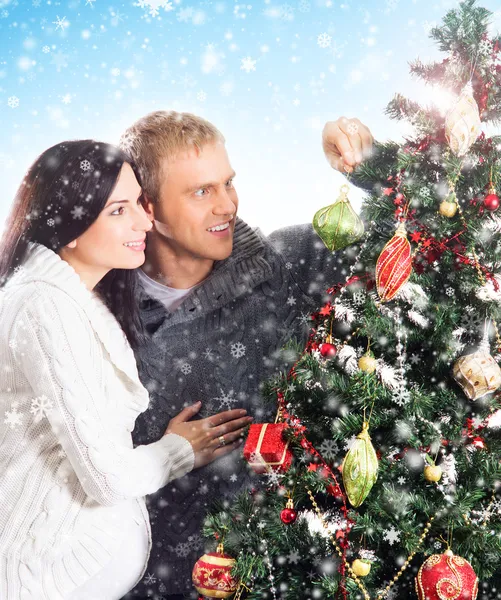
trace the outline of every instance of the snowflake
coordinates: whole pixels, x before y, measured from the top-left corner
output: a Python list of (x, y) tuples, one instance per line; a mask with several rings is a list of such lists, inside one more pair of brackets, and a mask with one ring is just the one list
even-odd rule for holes
[(44, 45), (42, 49), (43, 53), (47, 53), (46, 54), (50, 52), (50, 47), (48, 45)]
[(404, 485), (406, 482), (406, 478), (403, 476), (399, 476), (401, 477), (398, 477), (397, 481), (400, 485)]
[(201, 102), (205, 102), (206, 98), (207, 100), (207, 94), (203, 91), (201, 91), (197, 93), (197, 99)]
[(474, 311), (474, 308), (468, 305), (465, 309), (466, 312), (462, 315), (461, 320), (461, 324), (467, 331), (471, 333), (477, 331), (481, 327), (482, 323), (482, 319), (480, 315)]
[(357, 124), (353, 122), (350, 122), (347, 127), (347, 130), (350, 135), (354, 135), (357, 133), (359, 129)]
[(408, 361), (415, 365), (421, 362), (421, 357), (418, 355), (413, 353), (410, 357)]
[(147, 585), (151, 585), (155, 583), (156, 583), (157, 579), (153, 574), (149, 574), (149, 572), (144, 579), (144, 583)]
[(285, 21), (292, 21), (294, 18), (294, 9), (291, 5), (287, 4), (283, 4), (285, 5), (280, 6), (279, 10), (280, 12), (280, 18)]
[(284, 474), (278, 472), (270, 469), (266, 474), (267, 480), (267, 485), (270, 486), (277, 486), (281, 484), (281, 481), (284, 476)]
[(324, 439), (320, 445), (320, 449), (322, 456), (329, 460), (335, 458), (339, 450), (338, 444), (332, 440)]
[(174, 10), (172, 2), (168, 0), (138, 0), (138, 3), (134, 5), (144, 9), (148, 7), (150, 16), (155, 17), (159, 16), (159, 9), (162, 8), (168, 12)]
[(212, 349), (208, 348), (206, 348), (206, 349), (204, 352), (204, 357), (208, 360), (212, 360), (213, 356), (213, 352)]
[(242, 59), (241, 60), (241, 70), (243, 70), (248, 73), (252, 71), (256, 71), (256, 66), (255, 66), (257, 61), (252, 59), (252, 58), (248, 56)]
[(231, 345), (231, 354), (233, 358), (238, 359), (244, 356), (246, 352), (246, 346), (241, 343), (242, 342), (238, 342), (236, 343)]
[(298, 563), (300, 559), (300, 554), (296, 551), (292, 551), (287, 557), (288, 561), (294, 564), (296, 564)]
[(92, 9), (93, 7), (93, 3), (97, 1), (95, 0), (86, 0), (86, 5), (85, 3), (86, 7), (88, 5), (90, 5)]
[(299, 11), (305, 13), (310, 11), (311, 9), (311, 5), (309, 1), (307, 0), (300, 0), (298, 5)]
[(401, 384), (400, 388), (393, 392), (392, 397), (393, 402), (400, 406), (407, 404), (410, 399), (410, 392)]
[(15, 430), (17, 426), (21, 424), (22, 414), (17, 411), (17, 404), (12, 404), (12, 411), (6, 411), (5, 414), (4, 424), (8, 425), (12, 430)]
[(356, 436), (354, 435), (347, 440), (345, 440), (344, 447), (344, 449), (348, 451), (354, 444), (356, 440)]
[(366, 297), (366, 293), (362, 291), (357, 291), (359, 292), (354, 293), (352, 299), (354, 305), (357, 306), (361, 306), (365, 303)]
[(190, 543), (188, 542), (179, 542), (175, 547), (175, 552), (177, 556), (181, 558), (185, 558), (190, 554), (191, 550)]
[(451, 287), (447, 287), (449, 288), (446, 288), (445, 292), (447, 296), (451, 297), (455, 295), (455, 290)]
[(291, 262), (286, 262), (285, 264), (285, 268), (288, 270), (292, 269), (292, 265), (293, 266)]
[(389, 10), (393, 10), (397, 7), (399, 0), (386, 0), (386, 5)]
[(50, 227), (54, 227), (55, 223), (55, 220), (51, 218), (50, 217), (47, 221), (47, 225)]
[(56, 25), (56, 31), (60, 28), (63, 32), (68, 26), (69, 28), (69, 23), (70, 22), (66, 21), (66, 17), (60, 18), (57, 14), (56, 16), (56, 20), (52, 23)]
[(391, 527), (383, 532), (383, 536), (384, 540), (389, 542), (388, 543), (392, 546), (395, 542), (400, 542), (400, 532), (395, 529), (393, 525)]
[(62, 102), (65, 104), (70, 104), (71, 102), (71, 94), (68, 93), (61, 97)]
[(296, 304), (296, 300), (293, 296), (289, 296), (289, 298), (287, 300), (287, 304), (290, 306), (294, 306)]
[(487, 55), (491, 53), (492, 51), (492, 42), (487, 39), (483, 39), (485, 40), (481, 40), (478, 46), (478, 51), (480, 54)]
[(35, 420), (40, 421), (43, 417), (47, 417), (48, 413), (53, 409), (53, 402), (48, 398), (44, 395), (34, 398), (31, 402), (30, 412), (35, 416)]
[(286, 391), (292, 393), (296, 390), (296, 385), (293, 383), (291, 383), (287, 385)]
[(93, 168), (90, 162), (91, 161), (89, 161), (85, 159), (80, 162), (80, 169), (85, 172), (94, 170), (93, 169)]
[(421, 187), (419, 190), (419, 195), (425, 198), (431, 197), (430, 196), (430, 190), (426, 187)]
[(434, 547), (436, 550), (440, 550), (442, 547), (442, 542), (438, 541), (435, 541), (434, 543)]
[(82, 206), (75, 206), (71, 211), (71, 213), (74, 219), (78, 219), (78, 220), (82, 218), (86, 211), (85, 210)]
[(221, 396), (216, 398), (212, 398), (214, 399), (212, 400), (219, 401), (220, 405), (221, 408), (225, 408), (230, 409), (232, 404), (234, 404), (237, 400), (234, 396), (234, 390), (230, 390), (227, 394), (221, 389)]
[(323, 33), (318, 35), (317, 40), (318, 46), (322, 48), (328, 48), (331, 44), (331, 40), (332, 40), (331, 36), (326, 33)]
[(9, 96), (7, 103), (10, 108), (17, 108), (19, 105), (19, 98), (15, 96), (11, 96), (10, 98)]
[(22, 265), (18, 265), (20, 266), (16, 266), (14, 270), (14, 274), (19, 277), (21, 277), (25, 274), (26, 270), (26, 268)]
[(183, 374), (186, 375), (190, 374), (192, 371), (192, 366), (188, 363), (183, 363), (180, 369)]

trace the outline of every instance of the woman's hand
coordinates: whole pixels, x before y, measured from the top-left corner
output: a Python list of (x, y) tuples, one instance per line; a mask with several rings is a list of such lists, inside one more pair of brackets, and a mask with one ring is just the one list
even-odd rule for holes
[(169, 422), (165, 434), (174, 433), (186, 438), (192, 445), (195, 456), (194, 469), (203, 466), (222, 456), (231, 452), (241, 443), (245, 429), (252, 422), (253, 418), (247, 416), (247, 411), (243, 409), (234, 409), (218, 413), (207, 418), (190, 421), (200, 410), (201, 402), (185, 408)]

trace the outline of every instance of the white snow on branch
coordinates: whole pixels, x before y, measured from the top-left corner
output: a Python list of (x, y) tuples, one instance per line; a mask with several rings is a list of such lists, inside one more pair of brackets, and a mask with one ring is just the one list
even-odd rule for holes
[(497, 274), (493, 277), (496, 281), (498, 288), (496, 291), (494, 283), (492, 280), (488, 280), (484, 285), (477, 290), (476, 295), (479, 299), (485, 302), (501, 302), (501, 274)]
[(420, 327), (424, 329), (426, 329), (429, 325), (429, 320), (423, 315), (417, 311), (415, 310), (409, 310), (407, 314), (408, 318), (414, 323)]
[(349, 324), (355, 320), (355, 314), (354, 310), (350, 307), (340, 302), (335, 302), (335, 315), (336, 319), (345, 321)]
[(398, 294), (398, 299), (402, 299), (416, 308), (421, 309), (425, 308), (428, 304), (428, 298), (425, 292), (421, 286), (410, 282), (406, 282)]
[(377, 359), (376, 373), (382, 384), (386, 387), (391, 390), (396, 390), (400, 386), (401, 382), (398, 376), (396, 369), (386, 363), (385, 363), (383, 359)]
[(353, 347), (347, 344), (342, 347), (338, 353), (337, 357), (342, 367), (350, 376), (359, 370), (358, 363), (358, 359), (356, 351)]

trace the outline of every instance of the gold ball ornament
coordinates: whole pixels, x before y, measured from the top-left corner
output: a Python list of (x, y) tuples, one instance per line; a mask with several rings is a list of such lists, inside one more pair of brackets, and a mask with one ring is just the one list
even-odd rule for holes
[(449, 218), (454, 217), (457, 211), (457, 203), (446, 199), (446, 200), (442, 201), (439, 208), (439, 213), (443, 216)]
[(436, 482), (440, 481), (443, 472), (440, 466), (436, 465), (426, 465), (424, 468), (424, 478), (429, 482)]
[(351, 567), (352, 570), (357, 577), (366, 577), (370, 573), (371, 567), (371, 563), (368, 561), (360, 559), (355, 559), (352, 564)]
[(359, 369), (369, 374), (373, 373), (376, 369), (377, 365), (377, 361), (371, 353), (366, 353), (359, 359), (358, 364)]

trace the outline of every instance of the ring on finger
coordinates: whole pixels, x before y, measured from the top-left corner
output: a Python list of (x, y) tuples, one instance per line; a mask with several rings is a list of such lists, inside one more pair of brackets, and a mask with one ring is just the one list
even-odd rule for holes
[(224, 435), (222, 435), (218, 437), (219, 443), (219, 447), (225, 446), (226, 442)]

